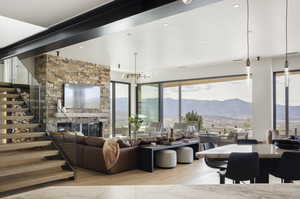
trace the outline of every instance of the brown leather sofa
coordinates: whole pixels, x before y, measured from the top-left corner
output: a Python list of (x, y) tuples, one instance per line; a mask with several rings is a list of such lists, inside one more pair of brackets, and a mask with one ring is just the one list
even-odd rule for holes
[(101, 145), (93, 144), (91, 145), (83, 140), (87, 139), (87, 138), (91, 141), (96, 141), (97, 137), (87, 137), (77, 136), (77, 140), (74, 135), (67, 135), (63, 133), (51, 133), (52, 136), (57, 146), (61, 148), (67, 158), (68, 158), (72, 165), (79, 167), (96, 171), (108, 174), (113, 174), (125, 171), (131, 170), (138, 169), (138, 147), (125, 147), (120, 149), (120, 155), (118, 160), (114, 167), (109, 170), (106, 168), (103, 156), (103, 149)]

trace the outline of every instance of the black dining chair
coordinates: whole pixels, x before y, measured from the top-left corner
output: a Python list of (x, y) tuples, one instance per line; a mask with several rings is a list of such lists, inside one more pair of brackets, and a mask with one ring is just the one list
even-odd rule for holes
[(255, 139), (239, 139), (237, 142), (237, 144), (242, 145), (249, 145), (258, 144), (258, 141)]
[(259, 158), (258, 153), (231, 153), (229, 157), (226, 171), (222, 173), (220, 173), (220, 177), (221, 177), (223, 182), (225, 182), (225, 178), (232, 179), (234, 183), (234, 184), (238, 184), (242, 181), (250, 181), (250, 183), (255, 183), (255, 179), (259, 174), (260, 170), (259, 169)]
[[(206, 164), (207, 164), (208, 167), (216, 169), (219, 169), (219, 171), (225, 171), (227, 167), (227, 159), (208, 158), (205, 157), (204, 159)], [(212, 143), (204, 143), (203, 146), (204, 146), (204, 150), (207, 150), (212, 149), (216, 147), (216, 145)], [(222, 179), (220, 175), (220, 184), (224, 184), (225, 182), (221, 181), (223, 180), (223, 177)]]
[(271, 175), (275, 176), (276, 177), (281, 178), (281, 182), (284, 183), (291, 183), (294, 181), (300, 180), (300, 153), (298, 152), (284, 152), (281, 157), (281, 158), (276, 166), (270, 170)]

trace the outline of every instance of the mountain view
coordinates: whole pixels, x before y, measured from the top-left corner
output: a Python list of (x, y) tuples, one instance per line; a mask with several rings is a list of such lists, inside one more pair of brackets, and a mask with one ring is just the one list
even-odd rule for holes
[[(244, 123), (250, 123), (252, 115), (252, 110), (251, 103), (238, 99), (231, 99), (222, 101), (220, 100), (202, 100), (182, 99), (182, 114), (193, 111), (204, 117), (204, 126), (208, 126), (215, 125), (220, 127), (218, 128), (224, 128), (236, 126), (250, 126)], [(174, 99), (170, 98), (164, 98), (164, 120), (171, 124), (177, 121), (178, 115), (178, 109), (173, 107), (178, 107), (178, 101)], [(150, 115), (157, 114), (157, 109), (154, 107), (158, 107), (158, 103), (157, 99), (144, 99), (143, 102), (143, 110), (147, 110), (147, 113), (141, 113), (144, 115)], [(290, 120), (300, 120), (300, 106), (291, 106), (290, 109)], [(117, 103), (120, 114), (127, 111), (127, 106), (128, 101), (124, 98), (117, 98)], [(277, 120), (284, 120), (285, 117), (284, 112), (285, 107), (282, 105), (277, 105)]]

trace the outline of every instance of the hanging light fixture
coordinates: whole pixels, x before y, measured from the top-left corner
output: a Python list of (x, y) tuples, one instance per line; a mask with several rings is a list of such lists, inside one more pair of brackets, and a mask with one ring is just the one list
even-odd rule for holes
[(182, 0), (183, 3), (186, 4), (186, 5), (191, 3), (193, 1), (191, 0)]
[(249, 31), (250, 22), (250, 18), (249, 14), (250, 16), (249, 9), (249, 0), (247, 0), (247, 52), (246, 67), (247, 76), (248, 82), (251, 78), (251, 68), (250, 53), (250, 42), (249, 35), (250, 29)]
[(285, 40), (285, 62), (284, 66), (285, 80), (285, 87), (289, 87), (289, 69), (288, 52), (288, 0), (286, 0), (286, 11), (285, 15), (286, 13), (285, 20), (285, 37), (286, 35)]
[(134, 85), (136, 86), (139, 79), (144, 79), (151, 78), (151, 76), (143, 73), (137, 73), (137, 57), (138, 53), (136, 51), (134, 54), (134, 73), (129, 73), (123, 74), (122, 78), (125, 79), (133, 79), (134, 81)]

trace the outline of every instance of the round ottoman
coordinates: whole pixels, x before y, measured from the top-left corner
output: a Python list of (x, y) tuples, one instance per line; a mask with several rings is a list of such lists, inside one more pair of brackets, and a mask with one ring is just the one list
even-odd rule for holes
[(165, 150), (163, 151), (159, 151), (156, 155), (156, 163), (157, 167), (164, 168), (175, 168), (177, 164), (177, 155), (176, 151), (172, 150)]
[(187, 164), (191, 164), (193, 161), (193, 149), (190, 147), (182, 147), (177, 150), (177, 162), (180, 163)]

